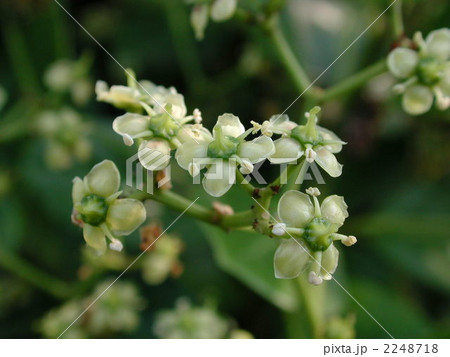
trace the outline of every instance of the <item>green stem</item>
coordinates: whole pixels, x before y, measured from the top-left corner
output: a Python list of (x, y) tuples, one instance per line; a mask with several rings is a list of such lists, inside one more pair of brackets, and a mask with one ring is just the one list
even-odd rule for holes
[(253, 196), (255, 192), (255, 188), (253, 185), (246, 181), (244, 177), (241, 172), (237, 169), (236, 170), (236, 183), (243, 188), (244, 188), (247, 193), (251, 196)]
[(400, 38), (404, 35), (404, 27), (402, 13), (402, 0), (397, 0), (393, 7), (391, 14), (392, 26), (393, 33), (396, 40)]
[(58, 280), (34, 266), (20, 257), (11, 252), (5, 252), (0, 248), (0, 264), (4, 269), (9, 271), (20, 277), (36, 287), (58, 299), (65, 299), (70, 297), (72, 290), (69, 284), (63, 281)]
[(283, 64), (286, 68), (298, 91), (304, 93), (305, 97), (311, 96), (315, 96), (315, 92), (314, 88), (309, 89), (311, 82), (302, 66), (296, 57), (293, 51), (281, 29), (279, 23), (278, 18), (273, 18), (272, 21), (268, 26), (269, 35), (272, 43), (278, 54)]
[(313, 338), (323, 338), (325, 333), (325, 319), (324, 308), (325, 288), (325, 284), (318, 286), (313, 286), (309, 284), (306, 277), (302, 275), (295, 280), (302, 303), (303, 301), (303, 306), (308, 318)]
[(351, 76), (332, 87), (324, 91), (320, 97), (320, 102), (325, 102), (340, 96), (347, 94), (365, 84), (369, 80), (374, 77), (387, 71), (386, 59), (383, 59), (373, 64), (361, 71)]
[(228, 228), (243, 227), (251, 225), (253, 217), (251, 210), (246, 211), (227, 216), (222, 216), (212, 209), (209, 209), (196, 203), (192, 204), (192, 201), (183, 197), (172, 191), (168, 190), (158, 190), (152, 195), (148, 195), (144, 198), (149, 198), (164, 204), (173, 209), (182, 212), (187, 209), (186, 213), (190, 216), (205, 222), (219, 226), (225, 229)]

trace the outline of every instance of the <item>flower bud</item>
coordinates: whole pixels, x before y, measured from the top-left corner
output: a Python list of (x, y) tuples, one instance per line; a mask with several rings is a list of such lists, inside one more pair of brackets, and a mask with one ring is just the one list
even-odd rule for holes
[(214, 21), (219, 22), (225, 21), (232, 17), (233, 16), (237, 6), (237, 0), (215, 0), (212, 5), (211, 8), (211, 17)]

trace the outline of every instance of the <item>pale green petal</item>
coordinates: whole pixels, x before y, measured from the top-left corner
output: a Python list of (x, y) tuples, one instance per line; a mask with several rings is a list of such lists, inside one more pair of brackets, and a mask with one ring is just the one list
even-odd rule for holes
[(167, 167), (170, 161), (170, 146), (168, 142), (164, 140), (151, 140), (149, 141), (143, 141), (139, 147), (138, 152), (139, 160), (142, 166), (148, 170), (153, 171), (157, 171), (162, 170)]
[(324, 141), (332, 142), (336, 142), (335, 143), (327, 144), (326, 145), (330, 150), (333, 153), (339, 153), (342, 149), (344, 142), (333, 132), (327, 129), (317, 125), (317, 128), (322, 137)]
[(443, 77), (439, 84), (439, 86), (443, 92), (445, 96), (450, 96), (450, 63), (447, 63), (445, 67), (443, 73), (444, 71)]
[(252, 163), (256, 163), (262, 161), (267, 158), (275, 152), (275, 147), (273, 141), (269, 138), (265, 136), (261, 136), (249, 142), (244, 142), (239, 145), (237, 154), (241, 158), (249, 159)]
[(283, 194), (278, 204), (278, 215), (282, 223), (285, 223), (287, 226), (300, 228), (304, 228), (305, 225), (311, 221), (314, 216), (314, 207), (311, 201), (309, 196), (301, 192), (293, 190), (289, 190)]
[(222, 129), (222, 134), (236, 138), (245, 132), (245, 129), (239, 118), (232, 114), (226, 113), (220, 116), (219, 116), (216, 124), (213, 129), (213, 133), (218, 126)]
[(105, 160), (100, 163), (96, 164), (91, 170), (86, 177), (87, 184), (90, 190), (90, 193), (93, 193), (103, 197), (107, 197), (118, 191), (120, 184), (120, 175), (118, 170), (116, 166), (111, 160)]
[(191, 164), (195, 158), (199, 159), (207, 157), (208, 142), (200, 142), (198, 143), (192, 140), (193, 141), (187, 141), (178, 148), (175, 155), (175, 158), (179, 166), (186, 170), (190, 169), (189, 168), (189, 164)]
[(110, 206), (108, 210), (106, 221), (108, 228), (116, 235), (129, 235), (145, 221), (146, 217), (146, 211), (142, 202), (134, 199), (116, 199)]
[(433, 31), (427, 36), (426, 41), (426, 45), (425, 50), (427, 55), (434, 57), (441, 61), (447, 61), (450, 57), (450, 29), (446, 28)]
[(235, 163), (231, 163), (227, 160), (223, 160), (219, 159), (215, 161), (215, 163), (210, 165), (206, 173), (202, 182), (204, 188), (206, 192), (210, 195), (214, 197), (219, 197), (225, 194), (231, 187), (235, 183), (236, 167)]
[(293, 279), (300, 275), (307, 267), (310, 260), (310, 251), (302, 241), (303, 240), (283, 239), (276, 251), (274, 257), (274, 267), (275, 277), (279, 279)]
[(83, 181), (78, 177), (73, 178), (72, 197), (73, 203), (74, 205), (80, 202), (81, 200), (86, 194), (84, 187)]
[(270, 125), (271, 123), (271, 128), (274, 133), (281, 134), (287, 131), (290, 131), (297, 126), (299, 126), (294, 122), (290, 121), (288, 115), (284, 114), (281, 115), (277, 114), (278, 115), (274, 115), (269, 119)]
[(433, 93), (428, 87), (420, 85), (414, 85), (409, 87), (408, 87), (403, 95), (402, 102), (403, 109), (410, 115), (418, 115), (426, 113), (431, 108), (433, 101)]
[(106, 250), (106, 243), (105, 234), (101, 228), (99, 227), (95, 227), (88, 224), (84, 224), (83, 229), (83, 235), (86, 242), (89, 247), (91, 247), (96, 250), (100, 254), (105, 252)]
[(329, 280), (331, 279), (331, 275), (335, 272), (338, 265), (339, 256), (339, 252), (336, 247), (332, 244), (331, 244), (328, 249), (323, 252), (322, 255), (321, 267), (320, 276), (325, 280)]
[(334, 224), (338, 225), (339, 227), (342, 226), (345, 220), (348, 216), (347, 205), (344, 200), (343, 196), (332, 195), (324, 199), (321, 205), (321, 209), (322, 217)]
[(236, 9), (237, 4), (237, 0), (215, 0), (212, 5), (211, 8), (211, 19), (217, 22), (220, 22), (225, 21), (232, 17)]
[(339, 177), (342, 173), (342, 166), (337, 160), (334, 154), (325, 147), (321, 147), (316, 150), (316, 155), (315, 162), (321, 167), (332, 177)]
[(182, 126), (182, 127), (177, 133), (177, 138), (182, 144), (188, 141), (195, 141), (199, 142), (204, 141), (211, 142), (213, 139), (212, 135), (208, 129), (204, 127), (200, 124), (187, 124)]
[(120, 135), (126, 134), (132, 137), (134, 137), (140, 134), (145, 131), (149, 131), (149, 120), (147, 116), (137, 114), (127, 113), (123, 115), (116, 118), (113, 122), (112, 126), (114, 131)]
[(277, 164), (292, 162), (296, 160), (303, 155), (303, 152), (298, 141), (294, 139), (286, 137), (282, 137), (274, 141), (275, 151), (269, 158), (270, 162)]
[(389, 53), (387, 60), (387, 64), (390, 71), (395, 77), (400, 78), (406, 78), (412, 75), (418, 63), (419, 59), (418, 53), (416, 51), (406, 48), (397, 48)]

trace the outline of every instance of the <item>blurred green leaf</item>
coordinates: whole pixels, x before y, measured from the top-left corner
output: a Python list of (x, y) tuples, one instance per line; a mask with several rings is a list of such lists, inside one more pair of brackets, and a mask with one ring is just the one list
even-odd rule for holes
[[(410, 301), (410, 296), (407, 294), (392, 288), (364, 280), (356, 280), (353, 284), (354, 298), (395, 338), (430, 338), (432, 333), (432, 329), (429, 321), (420, 308)], [(357, 314), (357, 322), (356, 324), (357, 338), (363, 336), (366, 338), (389, 338), (389, 335), (363, 310), (359, 307), (355, 305), (355, 311)]]
[(298, 306), (297, 297), (294, 286), (291, 281), (275, 279), (273, 271), (273, 255), (275, 251), (275, 242), (267, 237), (248, 232), (238, 232), (227, 233), (219, 229), (205, 224), (201, 224), (207, 238), (213, 249), (218, 264), (223, 269), (238, 279), (279, 308), (286, 311), (292, 311), (296, 310)]
[(25, 232), (25, 221), (23, 209), (18, 201), (15, 197), (10, 197), (0, 200), (0, 245), (2, 249), (13, 251), (18, 250)]

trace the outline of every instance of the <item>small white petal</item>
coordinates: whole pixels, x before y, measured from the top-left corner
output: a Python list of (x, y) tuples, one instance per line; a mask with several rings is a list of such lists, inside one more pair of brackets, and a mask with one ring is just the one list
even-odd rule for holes
[(412, 75), (418, 63), (419, 59), (418, 53), (416, 51), (406, 48), (397, 48), (389, 53), (387, 60), (387, 64), (389, 69), (392, 74), (398, 78), (406, 78)]
[(317, 156), (317, 153), (311, 148), (306, 148), (305, 153), (305, 160), (309, 163), (310, 163), (314, 162)]
[(100, 227), (95, 227), (88, 224), (84, 224), (83, 229), (83, 235), (86, 242), (88, 246), (92, 247), (94, 249), (100, 254), (104, 253), (106, 250), (106, 242), (105, 235), (103, 231)]
[(334, 273), (335, 272), (338, 265), (339, 252), (336, 247), (332, 244), (322, 253), (321, 267), (320, 276), (325, 280), (331, 280), (333, 272)]
[(321, 167), (332, 177), (339, 177), (342, 173), (342, 166), (337, 160), (334, 154), (325, 147), (320, 147), (316, 152), (315, 162)]
[(220, 22), (225, 21), (229, 19), (233, 16), (236, 9), (237, 4), (237, 0), (215, 0), (212, 5), (211, 8), (211, 19), (217, 22)]
[(281, 221), (291, 227), (302, 228), (313, 218), (314, 211), (314, 207), (308, 195), (298, 191), (290, 190), (282, 195), (278, 204), (278, 215)]
[(103, 197), (107, 197), (118, 191), (120, 184), (120, 175), (118, 170), (116, 166), (111, 160), (105, 160), (100, 163), (96, 164), (87, 175), (85, 179), (89, 188), (91, 193), (93, 193)]
[(83, 182), (79, 177), (75, 177), (73, 180), (72, 195), (73, 204), (75, 205), (75, 204), (79, 203), (86, 194)]
[(269, 159), (270, 162), (276, 164), (287, 163), (295, 161), (303, 155), (303, 152), (298, 141), (291, 138), (283, 137), (274, 141), (275, 153), (270, 156)]
[(403, 109), (410, 115), (418, 115), (426, 113), (431, 108), (433, 101), (433, 94), (431, 90), (427, 87), (422, 85), (414, 85), (408, 87), (403, 95), (402, 102)]
[(116, 199), (110, 206), (108, 210), (106, 221), (108, 227), (114, 234), (119, 236), (124, 235), (129, 235), (145, 221), (146, 217), (146, 211), (142, 202), (134, 199)]
[(125, 145), (130, 146), (132, 146), (134, 143), (134, 139), (129, 135), (128, 134), (124, 134), (122, 137)]
[(207, 142), (211, 142), (213, 139), (212, 135), (208, 129), (204, 127), (200, 124), (186, 124), (178, 131), (177, 136), (178, 139), (182, 144), (188, 141), (193, 141), (197, 143), (203, 141)]
[(170, 146), (168, 142), (164, 140), (151, 140), (142, 142), (138, 150), (138, 154), (139, 160), (142, 166), (148, 170), (153, 171), (159, 171), (165, 168), (169, 164), (170, 160)]
[(240, 158), (247, 159), (252, 163), (256, 163), (262, 161), (275, 153), (275, 147), (273, 141), (269, 137), (265, 136), (261, 136), (249, 142), (244, 142), (239, 145), (237, 154)]
[(143, 132), (148, 131), (149, 121), (149, 117), (142, 115), (130, 113), (127, 113), (123, 115), (116, 118), (113, 122), (112, 126), (114, 131), (120, 135), (128, 135), (131, 137), (135, 137)]
[(236, 167), (234, 163), (231, 163), (227, 160), (216, 159), (215, 163), (210, 165), (206, 173), (202, 182), (204, 188), (207, 193), (214, 197), (218, 197), (224, 195), (231, 187), (235, 183)]
[(286, 224), (282, 223), (277, 223), (273, 226), (272, 230), (272, 234), (276, 235), (277, 236), (281, 236), (285, 234), (286, 232)]
[(189, 164), (192, 164), (194, 161), (194, 159), (201, 159), (207, 157), (208, 144), (210, 143), (201, 141), (198, 143), (192, 140), (184, 143), (177, 149), (175, 154), (175, 158), (179, 166), (186, 170), (189, 170)]
[(190, 163), (188, 167), (188, 171), (189, 173), (192, 177), (196, 177), (200, 172), (200, 166), (198, 164)]
[(253, 173), (254, 166), (249, 160), (245, 159), (243, 159), (240, 168), (240, 172), (245, 175), (250, 174), (252, 171)]
[(332, 153), (339, 153), (342, 149), (343, 144), (345, 144), (336, 134), (329, 130), (320, 126), (316, 126), (324, 141), (332, 142), (328, 144), (327, 145)]
[(441, 61), (447, 61), (450, 57), (450, 29), (446, 28), (433, 31), (426, 37), (425, 44), (425, 50), (427, 55), (434, 57)]
[(339, 227), (342, 226), (345, 220), (348, 216), (347, 205), (344, 200), (343, 196), (332, 195), (324, 199), (321, 205), (321, 209), (322, 217), (326, 219), (332, 223), (338, 225)]
[(310, 260), (310, 252), (306, 245), (301, 240), (297, 240), (290, 238), (292, 239), (283, 239), (276, 251), (274, 257), (274, 267), (275, 277), (279, 279), (293, 279), (300, 275), (307, 267)]
[(234, 137), (236, 138), (245, 132), (245, 129), (243, 125), (240, 121), (238, 117), (232, 114), (226, 113), (220, 116), (219, 116), (216, 124), (213, 130), (218, 127), (221, 127), (222, 133), (224, 135)]

